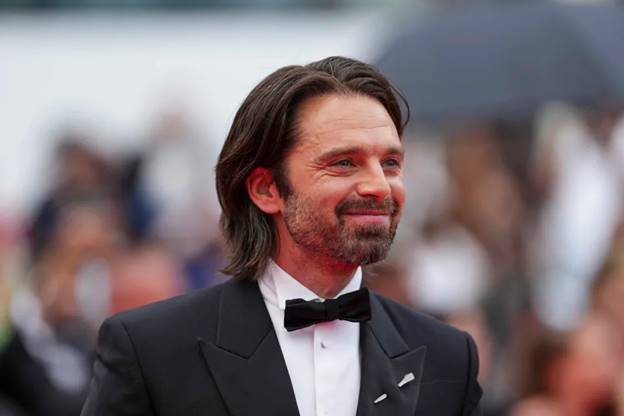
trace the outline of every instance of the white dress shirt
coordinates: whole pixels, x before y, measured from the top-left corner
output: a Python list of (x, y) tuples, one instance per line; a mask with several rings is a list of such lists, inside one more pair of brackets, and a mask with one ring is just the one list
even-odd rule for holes
[[(326, 322), (289, 332), (284, 327), (284, 312), (286, 300), (300, 298), (307, 300), (320, 299), (317, 295), (288, 274), (271, 260), (265, 272), (259, 279), (259, 286), (278, 338), (293, 388), (300, 416), (356, 416), (360, 384), (359, 323), (340, 320)], [(362, 279), (361, 269), (359, 267), (354, 276), (339, 295), (355, 291), (360, 288)], [(266, 400), (281, 400), (277, 397)]]

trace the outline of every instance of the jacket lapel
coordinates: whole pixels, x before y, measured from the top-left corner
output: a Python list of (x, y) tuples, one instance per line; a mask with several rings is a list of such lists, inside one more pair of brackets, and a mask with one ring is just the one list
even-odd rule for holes
[(206, 364), (231, 415), (236, 416), (250, 416), (261, 415), (288, 416), (299, 415), (294, 394), (283, 356), (271, 321), (256, 283), (237, 281), (225, 286), (220, 299), (217, 334), (215, 340), (199, 338), (198, 342)]
[(398, 415), (414, 415), (418, 399), (427, 346), (422, 346), (412, 349), (406, 344), (377, 297), (374, 294), (371, 298), (372, 319), (368, 322), (361, 324), (361, 367), (362, 371), (360, 393), (358, 405), (357, 416)]

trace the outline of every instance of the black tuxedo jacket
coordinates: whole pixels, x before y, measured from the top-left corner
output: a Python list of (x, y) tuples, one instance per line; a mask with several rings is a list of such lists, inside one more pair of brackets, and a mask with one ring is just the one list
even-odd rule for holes
[[(100, 330), (93, 380), (82, 412), (82, 416), (125, 415), (181, 416), (188, 415), (229, 416), (298, 416), (298, 410), (287, 370), (274, 329), (256, 282), (231, 281), (210, 289), (202, 290), (113, 316), (104, 322)], [(372, 320), (361, 324), (361, 384), (357, 416), (381, 415), (464, 416), (478, 415), (481, 390), (476, 380), (478, 363), (476, 348), (470, 336), (373, 293), (371, 297)], [(410, 371), (416, 379), (399, 388), (397, 384)], [(384, 393), (388, 397), (376, 404), (372, 402)]]

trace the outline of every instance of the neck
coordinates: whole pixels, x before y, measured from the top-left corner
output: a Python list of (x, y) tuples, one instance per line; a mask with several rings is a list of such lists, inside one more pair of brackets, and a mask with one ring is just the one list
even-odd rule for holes
[(320, 261), (319, 257), (309, 258), (299, 258), (299, 256), (285, 255), (278, 254), (273, 259), (277, 265), (303, 285), (321, 298), (325, 299), (334, 297), (343, 290), (353, 277), (357, 269), (358, 265), (348, 264), (337, 262), (332, 259), (323, 259), (326, 261)]

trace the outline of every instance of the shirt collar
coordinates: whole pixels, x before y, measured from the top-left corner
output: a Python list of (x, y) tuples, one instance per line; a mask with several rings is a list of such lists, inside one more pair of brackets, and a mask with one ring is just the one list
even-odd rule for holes
[[(281, 268), (271, 259), (268, 264), (266, 270), (259, 278), (259, 283), (262, 294), (266, 301), (276, 306), (281, 310), (285, 309), (286, 300), (300, 298), (306, 300), (322, 299)], [(339, 293), (336, 297), (341, 295), (359, 290), (362, 282), (362, 274), (361, 267), (358, 267), (354, 275), (345, 287)]]

